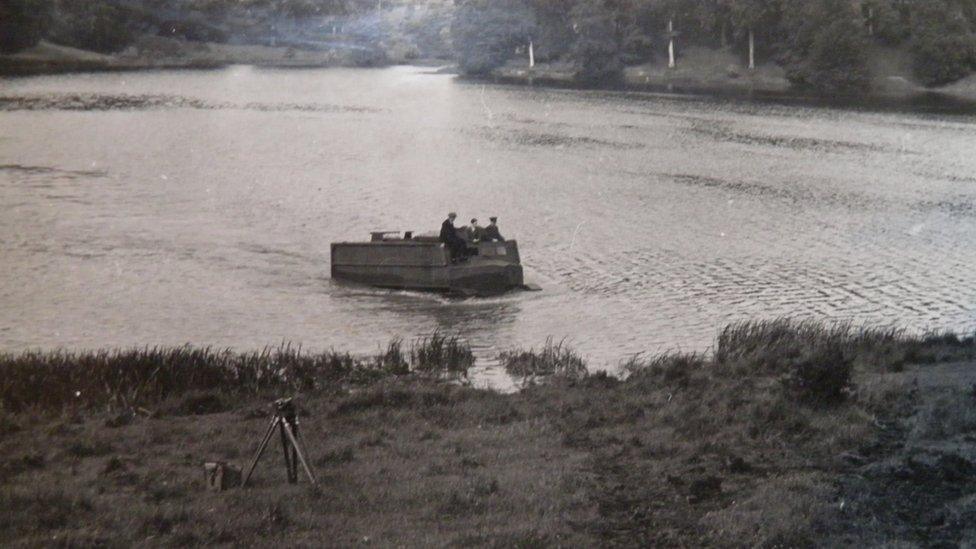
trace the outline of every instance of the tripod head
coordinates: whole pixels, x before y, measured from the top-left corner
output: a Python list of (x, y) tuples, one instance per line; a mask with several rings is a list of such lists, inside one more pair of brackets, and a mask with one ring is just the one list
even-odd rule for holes
[(295, 424), (297, 417), (297, 412), (292, 398), (282, 398), (274, 401), (273, 406), (275, 413), (283, 418), (290, 423)]

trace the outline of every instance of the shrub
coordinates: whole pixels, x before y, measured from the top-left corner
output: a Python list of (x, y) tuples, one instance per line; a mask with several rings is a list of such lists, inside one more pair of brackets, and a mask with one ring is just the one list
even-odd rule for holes
[(826, 343), (804, 347), (795, 357), (788, 358), (786, 366), (787, 374), (782, 378), (785, 385), (801, 400), (810, 404), (829, 404), (843, 399), (851, 383), (852, 371), (852, 362), (838, 345)]

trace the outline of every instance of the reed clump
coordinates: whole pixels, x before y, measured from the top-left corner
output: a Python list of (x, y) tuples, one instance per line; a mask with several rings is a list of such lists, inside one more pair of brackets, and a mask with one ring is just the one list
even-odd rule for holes
[(715, 369), (726, 374), (763, 373), (777, 376), (797, 397), (808, 402), (829, 403), (842, 399), (850, 387), (854, 371), (858, 369), (869, 371), (900, 371), (908, 364), (972, 358), (976, 353), (973, 337), (961, 338), (953, 334), (913, 335), (896, 328), (860, 328), (848, 323), (828, 323), (817, 321), (783, 318), (773, 320), (747, 321), (728, 325), (718, 336), (714, 356)]
[(403, 342), (401, 338), (395, 338), (388, 343), (385, 352), (378, 354), (374, 357), (374, 365), (378, 371), (386, 372), (392, 375), (407, 375), (410, 371), (410, 367), (406, 354), (403, 349)]
[(976, 340), (972, 335), (963, 337), (950, 333), (911, 334), (900, 328), (878, 328), (858, 327), (850, 323), (830, 323), (821, 321), (782, 318), (771, 320), (748, 321), (730, 324), (719, 335), (716, 343), (715, 360), (721, 364), (744, 367), (770, 372), (780, 372), (785, 361), (799, 354), (818, 350), (826, 353), (839, 352), (855, 366), (869, 370), (898, 371), (911, 363), (930, 363), (976, 356)]
[(156, 347), (150, 348), (85, 352), (54, 351), (50, 352), (30, 351), (18, 354), (0, 353), (0, 412), (17, 413), (28, 410), (49, 411), (80, 409), (132, 409), (194, 392), (206, 394), (229, 393), (260, 394), (267, 391), (309, 391), (351, 384), (364, 384), (392, 375), (404, 375), (414, 371), (425, 373), (443, 372), (464, 376), (474, 360), (469, 346), (458, 338), (435, 335), (415, 343), (410, 352), (412, 365), (408, 363), (401, 340), (395, 339), (378, 356), (361, 358), (335, 351), (310, 353), (288, 343), (254, 352), (236, 352), (229, 349), (199, 348), (188, 346), (172, 348)]
[(410, 351), (411, 370), (423, 374), (445, 375), (453, 377), (467, 377), (468, 370), (474, 365), (475, 358), (469, 345), (461, 340), (458, 336), (447, 336), (439, 332), (435, 332), (429, 336), (418, 339), (413, 344)]
[(588, 376), (588, 369), (585, 361), (576, 351), (565, 345), (563, 340), (556, 344), (550, 337), (540, 350), (531, 349), (527, 350), (519, 349), (503, 352), (499, 355), (499, 359), (508, 374), (526, 384), (531, 383), (542, 378), (556, 378), (574, 380), (579, 380)]

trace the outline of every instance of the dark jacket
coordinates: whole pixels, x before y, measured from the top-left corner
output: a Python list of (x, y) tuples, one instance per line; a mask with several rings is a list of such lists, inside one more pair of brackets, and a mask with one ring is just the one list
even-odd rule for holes
[(497, 241), (504, 242), (505, 240), (500, 234), (497, 225), (493, 224), (489, 224), (489, 225), (483, 228), (483, 233), (482, 240), (489, 241)]
[(484, 233), (484, 228), (479, 226), (469, 226), (466, 231), (466, 235), (468, 240), (472, 242), (485, 240)]
[(439, 237), (440, 241), (449, 245), (455, 245), (460, 241), (464, 241), (457, 234), (455, 227), (450, 219), (446, 219), (442, 224)]

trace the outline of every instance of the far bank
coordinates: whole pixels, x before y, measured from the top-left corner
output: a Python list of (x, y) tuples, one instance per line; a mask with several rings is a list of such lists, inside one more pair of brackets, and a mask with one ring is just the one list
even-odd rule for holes
[(117, 54), (103, 54), (42, 41), (35, 46), (15, 54), (0, 55), (0, 76), (27, 76), (83, 72), (104, 72), (173, 69), (210, 69), (237, 65), (283, 68), (380, 67), (407, 61), (382, 50), (354, 47), (323, 49), (303, 49), (291, 47), (256, 45), (238, 45), (188, 41), (148, 36), (140, 39), (137, 44)]
[(826, 103), (930, 106), (945, 102), (955, 110), (976, 110), (976, 76), (972, 75), (949, 85), (938, 87), (927, 87), (919, 83), (912, 74), (911, 60), (907, 52), (891, 48), (873, 48), (870, 53), (870, 86), (862, 93), (825, 95), (791, 85), (783, 68), (771, 62), (757, 64), (754, 69), (749, 69), (738, 56), (728, 50), (692, 47), (684, 51), (675, 68), (670, 68), (663, 62), (626, 66), (617, 81), (585, 81), (577, 78), (577, 68), (570, 62), (537, 63), (531, 67), (527, 59), (512, 60), (483, 77), (503, 83), (537, 85), (576, 89), (609, 89), (753, 98), (762, 100), (799, 99)]

